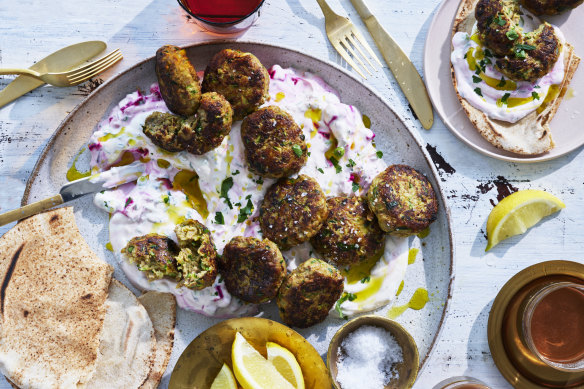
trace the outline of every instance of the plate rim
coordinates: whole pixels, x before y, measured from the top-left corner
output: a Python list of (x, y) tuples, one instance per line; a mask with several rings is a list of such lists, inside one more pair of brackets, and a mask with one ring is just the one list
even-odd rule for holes
[[(215, 39), (179, 46), (184, 49), (189, 49), (201, 46), (220, 45), (230, 44), (236, 46), (242, 44), (263, 46), (276, 49), (282, 49), (324, 64), (331, 67), (360, 84), (370, 93), (381, 101), (387, 108), (391, 110), (411, 135), (416, 145), (422, 153), (435, 179), (438, 193), (444, 206), (448, 236), (450, 243), (450, 271), (446, 298), (438, 329), (431, 342), (427, 353), (421, 361), (419, 375), (423, 371), (429, 358), (434, 351), (442, 334), (446, 320), (450, 313), (451, 302), (453, 293), (453, 287), (455, 276), (455, 242), (452, 227), (451, 214), (446, 195), (440, 183), (441, 179), (436, 167), (429, 154), (423, 146), (423, 141), (418, 133), (414, 131), (412, 125), (407, 122), (402, 115), (395, 111), (379, 93), (342, 67), (335, 63), (321, 59), (285, 45), (278, 45), (259, 41), (243, 40)], [(53, 149), (54, 144), (67, 127), (67, 123), (80, 111), (99, 93), (125, 75), (137, 68), (146, 64), (154, 59), (155, 54), (142, 60), (114, 75), (94, 90), (70, 111), (57, 127), (42, 150), (27, 180), (20, 206), (28, 205), (31, 188), (39, 173), (44, 161)]]
[[(509, 162), (525, 164), (544, 162), (554, 160), (576, 151), (584, 146), (584, 143), (556, 155), (542, 154), (535, 156), (514, 157), (505, 155), (482, 148), (469, 140), (450, 123), (445, 116), (445, 112), (437, 108), (438, 106), (435, 102), (440, 96), (434, 96), (431, 92), (431, 88), (428, 88), (428, 93), (432, 103), (441, 120), (448, 129), (462, 142), (476, 151), (482, 154), (495, 159)], [(423, 62), (424, 76), (425, 80), (431, 80), (428, 73), (429, 65), (434, 58), (429, 53), (429, 38), (436, 28), (439, 19), (438, 15), (443, 12), (449, 2), (458, 2), (459, 5), (461, 0), (443, 0), (437, 9), (428, 28), (424, 45)], [(456, 12), (453, 16), (450, 24), (451, 28), (453, 23)], [(451, 38), (451, 29), (450, 27), (448, 37)], [(496, 148), (500, 152), (504, 150)], [(451, 81), (449, 84), (452, 85)]]

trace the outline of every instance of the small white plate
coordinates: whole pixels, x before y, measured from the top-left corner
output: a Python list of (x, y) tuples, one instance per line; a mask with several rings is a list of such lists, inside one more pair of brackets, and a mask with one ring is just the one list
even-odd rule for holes
[[(460, 140), (481, 153), (497, 159), (513, 162), (526, 163), (546, 161), (560, 157), (584, 145), (584, 60), (580, 65), (571, 82), (567, 93), (550, 125), (555, 147), (547, 153), (535, 156), (523, 156), (498, 149), (482, 137), (472, 124), (464, 112), (454, 90), (450, 73), (450, 57), (453, 20), (459, 6), (460, 0), (444, 0), (437, 11), (429, 28), (424, 51), (424, 73), (430, 97), (435, 108), (445, 124)], [(584, 59), (584, 41), (582, 33), (582, 22), (584, 18), (584, 5), (571, 11), (552, 17), (545, 16), (543, 19), (561, 28), (568, 42), (573, 45), (578, 56)]]

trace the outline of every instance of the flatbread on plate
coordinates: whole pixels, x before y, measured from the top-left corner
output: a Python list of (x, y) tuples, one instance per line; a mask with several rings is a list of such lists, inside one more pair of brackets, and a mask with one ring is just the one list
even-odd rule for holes
[(72, 209), (67, 207), (34, 216), (22, 221), (0, 238), (0, 372), (20, 388), (56, 388), (81, 386), (90, 380), (95, 370), (100, 335), (106, 312), (105, 303), (113, 269), (93, 253), (78, 231)]
[[(474, 126), (485, 139), (498, 148), (522, 155), (536, 155), (544, 153), (552, 149), (554, 145), (549, 125), (559, 106), (568, 88), (570, 82), (581, 60), (575, 53), (572, 45), (566, 43), (564, 48), (566, 51), (564, 56), (565, 74), (560, 89), (559, 95), (550, 102), (541, 113), (533, 112), (515, 123), (492, 119), (462, 98), (458, 92), (456, 77), (451, 63), (451, 75), (455, 90), (465, 112)], [(452, 35), (458, 32), (466, 32), (470, 34), (475, 21), (474, 11), (478, 0), (462, 0), (454, 20)]]
[(147, 379), (141, 387), (141, 389), (156, 389), (167, 367), (173, 347), (174, 339), (174, 332), (176, 321), (176, 299), (172, 294), (152, 291), (149, 291), (137, 298), (146, 309), (153, 323), (156, 340), (156, 347), (152, 367)]

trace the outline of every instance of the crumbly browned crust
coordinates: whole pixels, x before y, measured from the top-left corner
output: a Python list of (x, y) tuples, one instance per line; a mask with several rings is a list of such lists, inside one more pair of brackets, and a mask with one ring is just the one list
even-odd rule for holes
[(201, 89), (198, 76), (195, 69), (189, 60), (184, 49), (170, 45), (165, 45), (158, 49), (156, 53), (156, 58), (155, 67), (161, 95), (169, 109), (176, 114), (184, 116), (190, 116), (194, 114), (199, 106), (201, 95)]
[(392, 165), (375, 177), (367, 193), (369, 207), (375, 214), (382, 230), (400, 236), (407, 236), (419, 233), (428, 227), (437, 218), (438, 203), (435, 193), (429, 181), (422, 173), (407, 165)]
[(267, 70), (253, 54), (231, 49), (224, 49), (216, 54), (211, 60), (206, 68), (202, 85), (203, 92), (217, 92), (223, 95), (231, 104), (234, 114), (234, 120), (241, 120), (247, 115), (253, 112), (269, 98), (268, 90), (269, 86), (269, 75)]
[(296, 173), (305, 165), (307, 158), (307, 146), (302, 131), (289, 114), (277, 106), (269, 106), (260, 109), (244, 119), (241, 128), (241, 135), (245, 150), (245, 156), (250, 170), (264, 177), (275, 178), (286, 177)]
[(286, 274), (286, 263), (276, 244), (267, 239), (261, 240), (255, 238), (238, 236), (234, 238), (225, 246), (221, 262), (220, 272), (223, 277), (227, 290), (233, 295), (245, 301), (253, 303), (266, 303), (275, 297)]
[(328, 213), (326, 198), (317, 181), (305, 175), (301, 175), (296, 178), (287, 178), (281, 179), (271, 186), (267, 191), (260, 207), (259, 216), (260, 227), (264, 236), (274, 242), (283, 250), (307, 241), (319, 231)]
[(370, 210), (365, 197), (353, 196), (349, 197), (341, 196), (327, 199), (327, 204), (329, 211), (327, 218), (319, 231), (310, 241), (315, 250), (328, 262), (338, 266), (350, 265), (366, 261), (381, 253), (384, 248), (385, 238), (375, 216)]
[(340, 297), (344, 288), (344, 278), (336, 268), (319, 259), (311, 258), (304, 262), (288, 275), (279, 290), (277, 301), (281, 318), (287, 325), (303, 328), (309, 327), (321, 322), (325, 319), (335, 303)]
[(575, 8), (580, 5), (584, 2), (584, 0), (521, 0), (521, 5), (536, 15), (553, 15), (564, 12), (571, 9)]

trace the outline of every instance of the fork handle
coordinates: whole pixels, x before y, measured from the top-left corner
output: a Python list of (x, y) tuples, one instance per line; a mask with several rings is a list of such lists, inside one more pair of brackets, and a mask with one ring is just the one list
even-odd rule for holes
[(334, 12), (326, 2), (325, 0), (316, 0), (326, 18), (328, 15), (333, 14), (334, 14)]
[(42, 75), (41, 74), (33, 70), (28, 69), (14, 68), (3, 68), (5, 69), (0, 69), (0, 75), (10, 75), (14, 74), (21, 75), (26, 75), (38, 78)]

